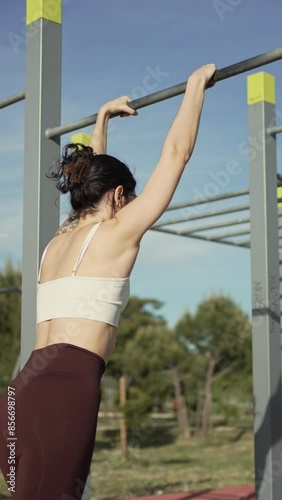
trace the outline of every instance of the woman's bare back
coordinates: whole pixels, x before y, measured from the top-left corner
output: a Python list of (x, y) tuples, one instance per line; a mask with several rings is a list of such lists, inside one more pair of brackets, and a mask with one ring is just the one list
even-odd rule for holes
[[(131, 245), (120, 236), (115, 219), (110, 219), (101, 224), (93, 238), (76, 272), (76, 276), (122, 278), (129, 277), (138, 253), (139, 247)], [(116, 337), (116, 327), (99, 321), (79, 318), (59, 318), (38, 323), (35, 349), (60, 342), (70, 343), (87, 349), (100, 355), (107, 363), (114, 349)], [(73, 231), (56, 236), (49, 246), (42, 264), (40, 283), (46, 282), (70, 276), (77, 258), (81, 250), (84, 240), (96, 221), (82, 226), (78, 225)]]

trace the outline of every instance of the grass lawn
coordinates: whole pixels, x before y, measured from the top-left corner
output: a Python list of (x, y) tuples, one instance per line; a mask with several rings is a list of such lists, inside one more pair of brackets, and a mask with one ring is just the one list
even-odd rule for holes
[[(244, 432), (237, 429), (229, 430), (214, 430), (206, 444), (197, 438), (192, 438), (186, 442), (177, 436), (177, 430), (175, 425), (158, 427), (154, 424), (149, 428), (140, 430), (129, 437), (128, 457), (126, 461), (122, 459), (119, 443), (119, 434), (116, 429), (102, 431), (98, 426), (96, 446), (91, 469), (93, 489), (93, 498), (100, 500), (117, 500), (132, 496), (163, 493), (184, 492), (252, 483), (254, 479), (253, 472), (253, 436), (251, 432)], [(0, 498), (9, 497), (5, 483), (0, 473)]]

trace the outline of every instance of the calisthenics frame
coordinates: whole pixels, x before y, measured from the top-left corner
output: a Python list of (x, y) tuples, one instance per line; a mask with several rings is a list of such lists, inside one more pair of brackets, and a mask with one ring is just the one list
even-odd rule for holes
[[(252, 83), (249, 79), (249, 110), (250, 136), (257, 135), (262, 136), (263, 147), (250, 156), (250, 192), (253, 319), (253, 355), (255, 411), (255, 460), (256, 492), (258, 500), (280, 500), (282, 488), (282, 446), (281, 429), (282, 413), (281, 390), (281, 364), (278, 229), (276, 181), (277, 166), (276, 157), (276, 134), (282, 130), (275, 125), (275, 99), (270, 79), (267, 86), (265, 79), (270, 77), (262, 76), (261, 91), (258, 100), (252, 91)], [(47, 180), (45, 175), (53, 161), (60, 156), (60, 136), (67, 133), (95, 123), (97, 114), (63, 125), (54, 125), (60, 123), (61, 95), (61, 41), (62, 33), (61, 0), (27, 0), (27, 30), (34, 35), (27, 37), (26, 70), (26, 89), (0, 102), (0, 109), (25, 98), (25, 153), (24, 186), (22, 288), (21, 367), (25, 364), (34, 345), (36, 328), (36, 298), (39, 261), (44, 248), (59, 227), (59, 208), (56, 203), (56, 193), (53, 185)], [(220, 70), (216, 74), (214, 80), (217, 82), (282, 59), (282, 47)], [(184, 93), (186, 82), (131, 102), (133, 108), (138, 109)], [(90, 498), (90, 489), (86, 488), (83, 500)], [(168, 231), (164, 225), (154, 230)], [(228, 239), (223, 234), (221, 240)], [(280, 465), (280, 473), (275, 472)]]

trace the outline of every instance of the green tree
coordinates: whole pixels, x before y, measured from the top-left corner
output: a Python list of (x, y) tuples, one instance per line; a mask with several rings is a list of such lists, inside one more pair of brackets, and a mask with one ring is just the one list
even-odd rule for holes
[(121, 316), (117, 336), (117, 340), (114, 352), (107, 366), (107, 374), (119, 378), (126, 370), (126, 362), (124, 358), (124, 354), (127, 343), (135, 337), (140, 328), (151, 326), (156, 326), (165, 325), (166, 323), (162, 316), (157, 313), (162, 306), (164, 304), (158, 300), (141, 298), (132, 296), (129, 300), (128, 304)]
[(205, 379), (203, 392), (204, 396), (202, 427), (203, 435), (207, 438), (209, 426), (212, 402), (212, 391), (213, 379), (215, 375), (220, 379), (220, 372), (223, 376), (234, 371), (248, 373), (250, 376), (251, 358), (251, 327), (248, 317), (234, 302), (231, 298), (221, 295), (213, 295), (199, 305), (193, 318), (188, 312), (183, 316), (176, 326), (175, 330), (177, 335), (182, 341), (193, 356), (205, 361), (204, 366), (204, 373)]
[[(181, 390), (179, 379), (178, 367), (187, 364), (186, 354), (172, 330), (168, 329), (165, 325), (160, 324), (139, 328), (135, 336), (126, 343), (123, 357), (126, 367), (128, 386), (128, 400), (125, 409), (128, 425), (131, 426), (137, 422), (141, 424), (145, 417), (150, 413), (156, 402), (164, 402), (168, 397), (181, 399)], [(141, 412), (137, 412), (138, 408), (142, 401), (146, 401), (146, 411)], [(137, 415), (132, 418), (133, 412), (133, 405), (135, 406)]]
[(164, 399), (168, 393), (171, 393), (171, 377), (170, 370), (178, 364), (179, 359), (182, 355), (181, 349), (174, 336), (173, 332), (163, 325), (157, 326), (148, 326), (139, 329), (134, 338), (127, 342), (124, 353), (124, 359), (127, 371), (131, 384), (137, 386), (153, 398), (158, 399)]
[[(0, 394), (4, 390), (5, 386), (9, 383), (16, 361), (20, 351), (20, 339), (21, 317), (21, 294), (16, 292), (9, 292), (11, 293), (0, 294)], [(21, 273), (19, 267), (15, 268), (9, 259), (4, 265), (4, 269), (0, 271), (0, 288), (13, 287), (21, 286)]]

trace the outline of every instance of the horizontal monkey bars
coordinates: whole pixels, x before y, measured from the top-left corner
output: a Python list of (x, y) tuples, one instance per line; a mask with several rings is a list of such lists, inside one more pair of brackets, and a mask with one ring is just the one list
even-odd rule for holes
[[(215, 83), (257, 68), (276, 61), (282, 58), (282, 47), (248, 59), (216, 71), (216, 72), (210, 83)], [(137, 99), (130, 102), (130, 107), (135, 110), (166, 100), (184, 93), (186, 88), (187, 82), (182, 83)], [(88, 126), (94, 124), (96, 121), (98, 113), (53, 128), (48, 128), (45, 133), (46, 137), (50, 139)], [(112, 118), (120, 114), (116, 114), (111, 116)]]

